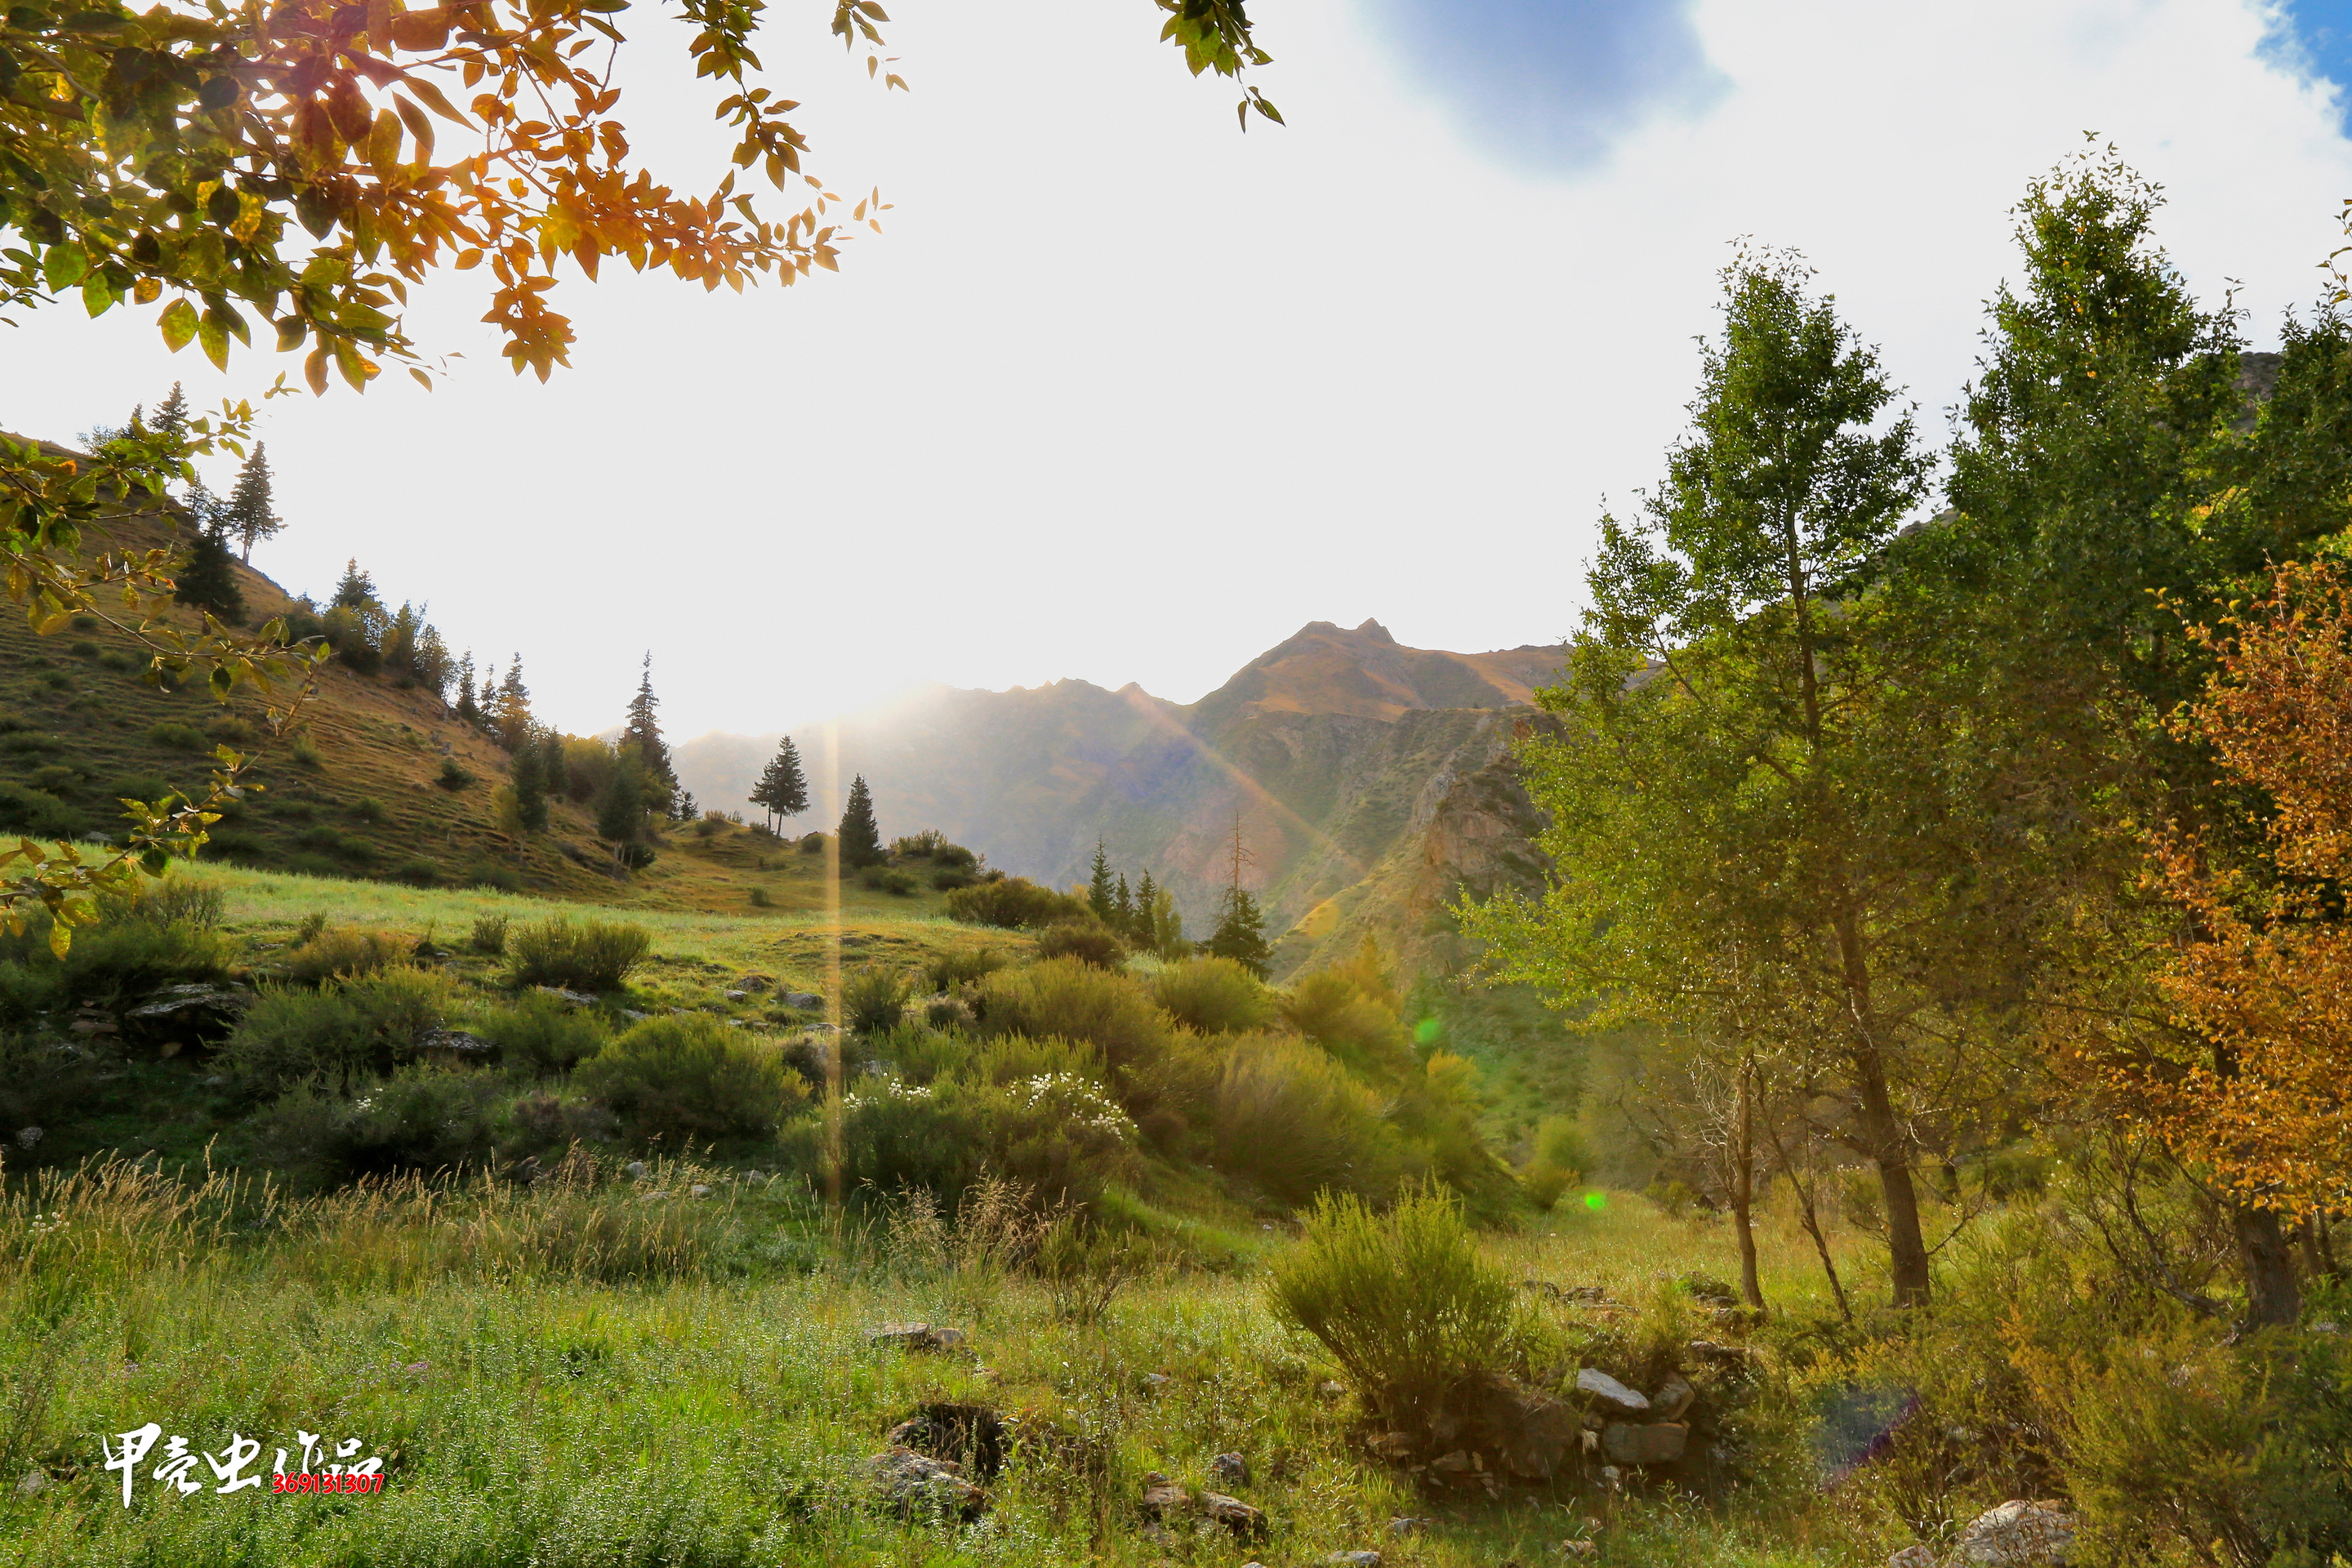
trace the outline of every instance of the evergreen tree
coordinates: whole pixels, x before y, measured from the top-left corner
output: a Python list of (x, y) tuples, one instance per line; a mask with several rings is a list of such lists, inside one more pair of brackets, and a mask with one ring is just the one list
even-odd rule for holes
[(430, 623), (425, 623), (419, 632), (412, 668), (417, 683), (433, 693), (436, 700), (445, 700), (451, 681), (453, 664), (441, 636)]
[(490, 726), (499, 741), (511, 753), (530, 750), (534, 729), (527, 688), (522, 681), (520, 656), (517, 652), (496, 692), (496, 700), (489, 712)]
[(542, 748), (531, 735), (513, 752), (510, 775), (518, 821), (526, 832), (543, 832), (549, 825), (549, 808)]
[(331, 606), (355, 609), (368, 609), (380, 605), (371, 574), (357, 567), (355, 559), (347, 559), (346, 571), (340, 580), (331, 602)]
[(540, 732), (535, 748), (541, 754), (541, 767), (547, 793), (551, 797), (570, 798), (572, 785), (562, 734), (551, 728)]
[(793, 741), (787, 735), (782, 739), (777, 754), (771, 759), (750, 799), (771, 814), (770, 832), (777, 832), (780, 818), (792, 816), (806, 810), (810, 804), (805, 779)]
[(457, 669), (455, 710), (457, 717), (470, 723), (479, 721), (480, 713), (475, 683), (476, 667), (469, 648), (461, 658)]
[(1158, 918), (1160, 894), (1152, 875), (1147, 870), (1141, 874), (1135, 890), (1134, 912), (1128, 933), (1140, 951), (1157, 952), (1160, 945)]
[(1221, 902), (1219, 921), (1204, 947), (1211, 955), (1233, 960), (1264, 981), (1270, 973), (1271, 949), (1264, 935), (1264, 917), (1253, 895), (1236, 884), (1228, 888)]
[(1118, 878), (1115, 896), (1112, 901), (1112, 916), (1106, 923), (1123, 935), (1131, 934), (1135, 922), (1136, 906), (1134, 898), (1125, 875), (1121, 873)]
[(159, 406), (148, 427), (156, 434), (178, 439), (185, 436), (189, 422), (188, 405), (180, 383), (174, 381), (167, 397)]
[(178, 602), (209, 614), (230, 626), (244, 625), (247, 611), (219, 521), (221, 503), (198, 481), (193, 486), (185, 502), (194, 528), (186, 562), (174, 574), (174, 597)]
[(634, 869), (650, 863), (654, 857), (651, 847), (644, 842), (647, 803), (642, 772), (627, 759), (615, 767), (598, 803), (597, 836), (610, 847), (616, 865)]
[(420, 613), (406, 601), (391, 618), (383, 639), (383, 657), (384, 667), (394, 674), (398, 684), (406, 687), (416, 684), (416, 662), (422, 623)]
[(683, 824), (693, 821), (699, 814), (699, 809), (692, 792), (681, 786), (677, 792), (670, 814), (671, 821)]
[(274, 510), (271, 476), (266, 458), (265, 444), (257, 443), (250, 458), (242, 466), (228, 500), (226, 531), (241, 541), (241, 559), (248, 563), (253, 546), (258, 540), (276, 536), (285, 525)]
[(655, 711), (658, 702), (650, 683), (650, 651), (646, 654), (640, 686), (628, 707), (621, 744), (624, 751), (634, 752), (644, 773), (648, 807), (667, 814), (675, 801), (678, 786), (668, 748), (662, 735)]
[(1087, 902), (1096, 918), (1106, 925), (1113, 924), (1117, 910), (1112, 873), (1104, 842), (1099, 837), (1090, 865)]
[(868, 787), (861, 773), (854, 781), (838, 830), (840, 863), (845, 870), (878, 863), (885, 858)]

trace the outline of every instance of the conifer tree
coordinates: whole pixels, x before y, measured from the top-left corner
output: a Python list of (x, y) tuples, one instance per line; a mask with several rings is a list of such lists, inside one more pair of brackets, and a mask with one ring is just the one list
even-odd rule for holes
[(458, 664), (455, 711), (457, 717), (470, 723), (480, 720), (475, 680), (477, 669), (469, 648), (462, 657)]
[(445, 643), (437, 630), (428, 621), (419, 631), (412, 668), (417, 683), (432, 692), (437, 700), (445, 698), (450, 683), (453, 666)]
[(644, 841), (647, 803), (643, 773), (629, 758), (614, 768), (598, 802), (597, 834), (610, 847), (616, 864), (625, 868), (638, 868), (654, 859), (653, 848)]
[(1104, 841), (1098, 837), (1097, 847), (1091, 859), (1087, 902), (1096, 918), (1107, 926), (1113, 923), (1118, 911), (1112, 873)]
[(498, 689), (489, 717), (491, 727), (500, 742), (512, 753), (530, 749), (533, 727), (528, 690), (522, 680), (520, 655), (517, 652)]
[(251, 456), (242, 466), (227, 503), (226, 531), (241, 541), (241, 559), (249, 563), (252, 548), (258, 540), (272, 537), (281, 531), (285, 523), (274, 510), (271, 477), (266, 458), (266, 444), (257, 443)]
[(1159, 890), (1150, 873), (1147, 870), (1141, 874), (1135, 891), (1134, 910), (1128, 934), (1141, 951), (1157, 952), (1160, 944), (1157, 918), (1159, 900)]
[(1117, 879), (1116, 892), (1112, 901), (1112, 916), (1106, 923), (1123, 935), (1131, 933), (1134, 926), (1136, 908), (1134, 898), (1125, 875), (1121, 873)]
[(640, 687), (629, 705), (620, 744), (625, 752), (633, 752), (642, 768), (648, 808), (668, 814), (676, 798), (678, 786), (668, 748), (664, 739), (655, 711), (659, 702), (650, 684), (650, 651), (646, 654)]
[(181, 383), (174, 381), (169, 394), (147, 425), (155, 433), (177, 439), (184, 436), (189, 423), (188, 405)]
[(1229, 887), (1221, 901), (1218, 924), (1204, 946), (1212, 956), (1232, 959), (1263, 981), (1270, 974), (1271, 949), (1265, 937), (1263, 915), (1254, 896), (1237, 884)]
[(769, 763), (750, 798), (770, 814), (770, 832), (777, 832), (780, 818), (792, 816), (806, 810), (810, 804), (805, 779), (793, 741), (787, 735), (782, 739), (777, 753)]
[(838, 831), (840, 864), (845, 870), (879, 863), (884, 858), (868, 786), (861, 774), (855, 778)]
[(543, 832), (549, 825), (549, 810), (542, 748), (531, 735), (513, 752), (510, 775), (518, 821), (525, 832)]
[(404, 601), (400, 609), (390, 617), (383, 645), (383, 658), (385, 668), (393, 673), (398, 684), (405, 687), (416, 684), (416, 660), (422, 624), (420, 614), (412, 604)]
[(185, 503), (194, 526), (185, 564), (174, 574), (174, 596), (178, 602), (209, 614), (231, 626), (245, 624), (246, 608), (218, 520), (222, 504), (198, 480), (191, 489)]
[(564, 747), (564, 736), (551, 727), (540, 732), (534, 747), (541, 754), (541, 767), (547, 793), (551, 797), (570, 798), (572, 782)]

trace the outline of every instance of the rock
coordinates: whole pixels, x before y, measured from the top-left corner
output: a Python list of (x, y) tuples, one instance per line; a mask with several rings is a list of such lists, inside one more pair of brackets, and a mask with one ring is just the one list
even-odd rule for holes
[(924, 1403), (889, 1432), (887, 1441), (894, 1447), (904, 1447), (932, 1458), (955, 1462), (969, 1473), (992, 1481), (1000, 1472), (1004, 1462), (1007, 1430), (998, 1412), (985, 1405), (941, 1401)]
[(2063, 1564), (2068, 1562), (2078, 1527), (2076, 1519), (2058, 1501), (2011, 1500), (1982, 1513), (1961, 1531), (1949, 1562), (1954, 1565), (1987, 1565), (1990, 1568), (2038, 1568), (2049, 1564)]
[(1366, 1440), (1366, 1446), (1376, 1457), (1394, 1462), (1400, 1462), (1409, 1458), (1418, 1450), (1419, 1445), (1413, 1434), (1403, 1430), (1391, 1430), (1374, 1434)]
[(642, 1194), (641, 1201), (650, 1203), (667, 1200), (671, 1195), (667, 1189), (657, 1189)]
[(1191, 1510), (1194, 1500), (1187, 1489), (1163, 1474), (1154, 1470), (1143, 1478), (1144, 1489), (1141, 1502), (1142, 1510), (1148, 1519), (1165, 1523)]
[(966, 1343), (968, 1338), (962, 1331), (948, 1328), (933, 1328), (926, 1323), (891, 1324), (868, 1333), (867, 1344), (877, 1346), (894, 1346), (910, 1352), (941, 1352), (959, 1349)]
[(15, 1489), (16, 1495), (21, 1498), (30, 1497), (48, 1489), (53, 1484), (50, 1477), (42, 1469), (37, 1468), (30, 1470), (19, 1480)]
[(435, 1027), (417, 1037), (415, 1047), (422, 1055), (448, 1063), (461, 1062), (471, 1063), (487, 1062), (499, 1054), (498, 1049), (491, 1042), (467, 1031)]
[(1580, 1449), (1582, 1429), (1580, 1414), (1569, 1402), (1538, 1390), (1507, 1383), (1498, 1384), (1483, 1413), (1483, 1426), (1496, 1452), (1500, 1468), (1523, 1479), (1549, 1479), (1558, 1473)]
[(1919, 1542), (1901, 1549), (1890, 1555), (1886, 1568), (1940, 1568), (1941, 1560), (1932, 1548)]
[(746, 991), (740, 989), (730, 989), (723, 994), (727, 1000), (734, 1002), (741, 1002), (748, 999), (750, 994)]
[(760, 1168), (751, 1168), (742, 1173), (740, 1180), (751, 1184), (764, 1184), (769, 1178)]
[(123, 1012), (122, 1021), (130, 1033), (151, 1042), (176, 1044), (214, 1040), (226, 1034), (240, 1021), (254, 1001), (254, 993), (244, 985), (194, 983), (166, 986), (152, 994), (144, 1002)]
[(1696, 1391), (1686, 1379), (1677, 1373), (1670, 1376), (1651, 1402), (1653, 1413), (1663, 1419), (1670, 1421), (1680, 1420), (1696, 1398)]
[(1382, 1555), (1376, 1551), (1353, 1551), (1333, 1553), (1324, 1561), (1337, 1568), (1381, 1568)]
[(632, 1161), (624, 1167), (624, 1175), (634, 1181), (640, 1181), (646, 1178), (649, 1167), (642, 1161)]
[(599, 1000), (595, 995), (553, 986), (541, 985), (534, 988), (541, 993), (555, 996), (568, 1004), (578, 1006), (595, 1005)]
[(1646, 1465), (1670, 1463), (1681, 1457), (1686, 1445), (1689, 1428), (1685, 1424), (1673, 1422), (1636, 1423), (1611, 1422), (1602, 1429), (1602, 1451), (1611, 1461), (1620, 1465)]
[(652, 1016), (647, 1013), (633, 1009), (625, 1008), (620, 1010), (622, 1016), (631, 1022), (643, 1021)]
[(1392, 1536), (1404, 1537), (1422, 1533), (1433, 1523), (1433, 1520), (1424, 1517), (1399, 1516), (1391, 1519), (1389, 1525), (1389, 1531)]
[(812, 1009), (819, 1007), (823, 1005), (821, 997), (812, 994), (794, 992), (785, 992), (781, 998), (782, 1005), (793, 1009)]
[(1157, 1372), (1146, 1372), (1140, 1375), (1140, 1381), (1147, 1392), (1156, 1392), (1172, 1383), (1172, 1378), (1168, 1374)]
[(1318, 1393), (1319, 1396), (1328, 1400), (1335, 1400), (1346, 1396), (1347, 1390), (1344, 1384), (1335, 1380), (1327, 1380), (1318, 1386)]
[(748, 993), (759, 993), (772, 989), (774, 984), (773, 978), (763, 973), (753, 973), (741, 975), (737, 982), (737, 986), (742, 991)]
[(693, 1184), (688, 1187), (689, 1196), (698, 1199), (709, 1197), (713, 1189), (707, 1184)]
[(1628, 1387), (1608, 1374), (1596, 1369), (1580, 1369), (1576, 1375), (1576, 1387), (1579, 1392), (1596, 1397), (1606, 1408), (1623, 1414), (1641, 1414), (1650, 1411), (1651, 1403), (1645, 1395)]
[(1244, 1488), (1250, 1483), (1251, 1473), (1247, 1459), (1237, 1451), (1213, 1455), (1208, 1462), (1209, 1478), (1222, 1485)]
[(1262, 1510), (1228, 1495), (1212, 1491), (1204, 1491), (1200, 1498), (1201, 1511), (1211, 1523), (1222, 1527), (1237, 1539), (1250, 1542), (1263, 1538), (1267, 1529)]
[(18, 1130), (15, 1134), (15, 1141), (22, 1148), (29, 1151), (37, 1147), (45, 1138), (45, 1129), (37, 1125), (28, 1125)]
[(884, 1502), (905, 1516), (952, 1514), (965, 1520), (974, 1519), (988, 1509), (990, 1500), (985, 1490), (962, 1477), (960, 1465), (929, 1458), (908, 1448), (895, 1447), (867, 1460), (868, 1478)]
[(1430, 1468), (1451, 1474), (1464, 1474), (1479, 1468), (1476, 1460), (1467, 1450), (1454, 1450), (1443, 1455), (1431, 1462)]
[(1172, 1550), (1178, 1545), (1177, 1538), (1165, 1527), (1156, 1522), (1147, 1522), (1139, 1532), (1143, 1539), (1162, 1549)]

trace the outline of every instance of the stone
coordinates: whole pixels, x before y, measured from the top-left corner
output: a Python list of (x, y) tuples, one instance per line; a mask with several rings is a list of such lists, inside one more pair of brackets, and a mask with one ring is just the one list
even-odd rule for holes
[(498, 1049), (490, 1041), (467, 1031), (445, 1028), (433, 1028), (419, 1036), (415, 1042), (416, 1049), (423, 1055), (447, 1062), (487, 1062), (499, 1054)]
[(698, 1199), (709, 1197), (713, 1190), (708, 1184), (693, 1184), (688, 1187), (689, 1196)]
[(1398, 1516), (1391, 1519), (1389, 1525), (1389, 1531), (1392, 1536), (1405, 1537), (1421, 1533), (1430, 1527), (1434, 1521), (1425, 1517)]
[(1156, 1392), (1172, 1383), (1172, 1378), (1168, 1374), (1157, 1372), (1147, 1372), (1141, 1374), (1140, 1380), (1147, 1392)]
[(1238, 1540), (1252, 1541), (1263, 1538), (1266, 1531), (1265, 1517), (1260, 1510), (1226, 1494), (1204, 1490), (1200, 1499), (1201, 1511), (1208, 1521), (1225, 1530)]
[(568, 1004), (578, 1006), (595, 1005), (599, 999), (593, 994), (582, 993), (561, 987), (541, 985), (534, 988), (542, 994), (553, 995)]
[(737, 986), (745, 993), (759, 993), (771, 989), (774, 984), (773, 978), (763, 973), (753, 973), (741, 975), (737, 982)]
[(934, 1400), (919, 1405), (910, 1416), (895, 1426), (886, 1439), (893, 1447), (906, 1447), (931, 1458), (952, 1461), (983, 1480), (993, 1480), (1000, 1472), (1005, 1458), (1008, 1431), (1000, 1415), (989, 1406), (974, 1404)]
[(2069, 1560), (2078, 1527), (2076, 1518), (2057, 1501), (2011, 1500), (1982, 1513), (1961, 1531), (1949, 1562), (1953, 1566), (1983, 1564), (1987, 1568), (2035, 1568), (2065, 1563)]
[(1191, 1493), (1180, 1484), (1160, 1472), (1153, 1471), (1144, 1477), (1141, 1507), (1146, 1517), (1156, 1521), (1166, 1522), (1189, 1511), (1194, 1503)]
[(1676, 1373), (1670, 1376), (1652, 1399), (1652, 1412), (1663, 1419), (1672, 1421), (1682, 1419), (1696, 1398), (1696, 1389), (1681, 1374)]
[(1374, 1551), (1352, 1551), (1333, 1553), (1325, 1560), (1335, 1568), (1381, 1568), (1382, 1554)]
[(877, 1346), (894, 1346), (909, 1352), (942, 1352), (962, 1348), (968, 1338), (962, 1331), (949, 1328), (937, 1328), (922, 1323), (887, 1325), (867, 1334), (867, 1344)]
[(904, 1516), (953, 1514), (967, 1521), (977, 1517), (990, 1507), (987, 1491), (964, 1478), (958, 1464), (932, 1458), (905, 1447), (895, 1447), (868, 1459), (868, 1479), (884, 1502)]
[(1686, 1424), (1672, 1422), (1636, 1423), (1611, 1422), (1602, 1429), (1602, 1450), (1609, 1459), (1618, 1465), (1645, 1465), (1670, 1463), (1681, 1457), (1686, 1445), (1689, 1429)]
[(18, 1130), (15, 1134), (15, 1142), (22, 1148), (29, 1151), (37, 1147), (45, 1138), (45, 1129), (37, 1125), (29, 1125)]
[(53, 1484), (50, 1477), (42, 1469), (37, 1468), (30, 1470), (19, 1480), (15, 1489), (16, 1495), (21, 1498), (30, 1497), (48, 1489)]
[(1580, 1559), (1598, 1556), (1598, 1542), (1589, 1540), (1579, 1539), (1559, 1542), (1557, 1549), (1563, 1557)]
[(1392, 1461), (1401, 1461), (1411, 1457), (1420, 1447), (1413, 1433), (1404, 1430), (1391, 1430), (1374, 1434), (1365, 1440), (1367, 1447), (1377, 1457)]
[(1916, 1543), (1901, 1549), (1891, 1554), (1887, 1562), (1887, 1568), (1940, 1568), (1941, 1560), (1933, 1549), (1923, 1543)]
[(743, 1172), (740, 1178), (743, 1182), (752, 1184), (763, 1184), (769, 1179), (765, 1173), (755, 1167)]
[(1467, 1450), (1454, 1450), (1441, 1456), (1431, 1462), (1430, 1468), (1453, 1474), (1467, 1473), (1479, 1467), (1473, 1456)]
[(1335, 1380), (1327, 1380), (1318, 1387), (1318, 1396), (1331, 1400), (1342, 1398), (1346, 1395), (1347, 1390), (1344, 1384)]
[(1642, 1414), (1650, 1411), (1651, 1402), (1645, 1395), (1628, 1387), (1608, 1374), (1596, 1369), (1583, 1368), (1576, 1373), (1576, 1387), (1579, 1392), (1595, 1397), (1607, 1408), (1623, 1414)]
[(815, 994), (798, 992), (786, 992), (780, 997), (783, 1005), (796, 1009), (813, 1009), (822, 1006), (822, 998)]
[(746, 991), (741, 989), (730, 989), (723, 994), (726, 999), (732, 1002), (741, 1002), (748, 999), (750, 994)]
[(647, 1175), (648, 1168), (644, 1161), (632, 1161), (624, 1167), (624, 1175), (634, 1181), (641, 1181)]
[(1238, 1452), (1227, 1452), (1213, 1455), (1208, 1462), (1209, 1478), (1223, 1486), (1244, 1487), (1249, 1484), (1251, 1477), (1250, 1468), (1245, 1458)]
[(251, 1006), (256, 994), (247, 986), (231, 984), (190, 983), (163, 987), (121, 1015), (130, 1033), (148, 1041), (178, 1042), (214, 1040), (233, 1029)]
[(1582, 1434), (1581, 1415), (1569, 1402), (1538, 1390), (1507, 1383), (1499, 1384), (1484, 1415), (1483, 1425), (1494, 1445), (1499, 1468), (1525, 1479), (1549, 1479), (1556, 1475), (1580, 1449)]
[(624, 1008), (620, 1010), (623, 1017), (631, 1022), (643, 1021), (652, 1016), (647, 1013), (634, 1009)]

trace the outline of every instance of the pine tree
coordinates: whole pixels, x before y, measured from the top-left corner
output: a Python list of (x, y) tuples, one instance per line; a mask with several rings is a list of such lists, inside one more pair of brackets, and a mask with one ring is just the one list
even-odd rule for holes
[(1141, 874), (1135, 891), (1134, 912), (1129, 931), (1131, 940), (1140, 951), (1156, 952), (1161, 945), (1157, 919), (1160, 895), (1153, 878), (1148, 870)]
[(371, 574), (357, 567), (355, 559), (347, 559), (346, 571), (339, 582), (331, 602), (331, 606), (362, 610), (378, 606), (380, 602)]
[(417, 684), (416, 663), (422, 624), (420, 613), (409, 603), (404, 601), (399, 611), (392, 616), (383, 639), (383, 658), (385, 668), (393, 673), (398, 684), (406, 687)]
[(189, 424), (188, 404), (180, 383), (174, 381), (169, 394), (147, 425), (155, 433), (176, 440), (184, 437)]
[(675, 800), (678, 786), (670, 754), (654, 710), (659, 703), (650, 684), (650, 651), (646, 654), (640, 686), (628, 707), (621, 745), (625, 751), (633, 752), (644, 772), (648, 808), (667, 813)]
[(174, 574), (174, 596), (178, 602), (209, 614), (229, 626), (241, 626), (246, 621), (246, 608), (218, 520), (223, 504), (198, 479), (184, 500), (194, 527), (185, 564)]
[(699, 814), (699, 807), (691, 791), (681, 786), (677, 792), (670, 814), (671, 821), (681, 824), (692, 822)]
[(598, 803), (597, 836), (610, 846), (615, 863), (625, 868), (635, 868), (650, 863), (654, 857), (651, 847), (643, 842), (647, 806), (642, 772), (627, 759), (615, 767)]
[(1099, 837), (1090, 865), (1087, 902), (1097, 919), (1107, 925), (1113, 924), (1116, 913), (1116, 900), (1112, 873), (1104, 842)]
[(1263, 915), (1254, 897), (1236, 884), (1227, 889), (1221, 902), (1219, 921), (1204, 947), (1210, 955), (1234, 960), (1262, 981), (1269, 976), (1271, 950), (1265, 938)]
[(522, 680), (520, 656), (517, 652), (499, 687), (489, 714), (491, 727), (499, 741), (512, 753), (530, 749), (533, 727), (528, 690)]
[(1134, 928), (1136, 907), (1134, 898), (1124, 873), (1118, 876), (1116, 892), (1112, 904), (1112, 917), (1106, 923), (1123, 935), (1130, 933)]
[(782, 739), (777, 754), (770, 761), (750, 799), (770, 813), (770, 832), (777, 832), (780, 818), (793, 816), (807, 809), (810, 804), (805, 779), (794, 742), (788, 735)]
[(227, 503), (226, 531), (241, 540), (242, 559), (249, 563), (252, 548), (258, 540), (272, 537), (282, 531), (284, 524), (274, 510), (271, 475), (267, 462), (265, 444), (257, 443), (251, 457), (242, 466)]
[(840, 864), (845, 870), (879, 863), (884, 858), (868, 786), (861, 774), (855, 778), (838, 831)]
[(413, 667), (416, 682), (433, 693), (436, 700), (445, 700), (451, 681), (453, 665), (445, 643), (436, 628), (427, 622), (419, 632)]
[(551, 797), (570, 798), (572, 784), (570, 767), (566, 757), (563, 734), (549, 728), (540, 733), (536, 746), (541, 755), (541, 766), (547, 794)]
[(549, 825), (549, 808), (542, 750), (534, 735), (527, 738), (513, 754), (510, 775), (518, 821), (526, 832), (543, 832)]
[(457, 669), (455, 710), (457, 717), (470, 723), (479, 721), (480, 710), (477, 699), (475, 683), (476, 668), (469, 648), (461, 658)]

